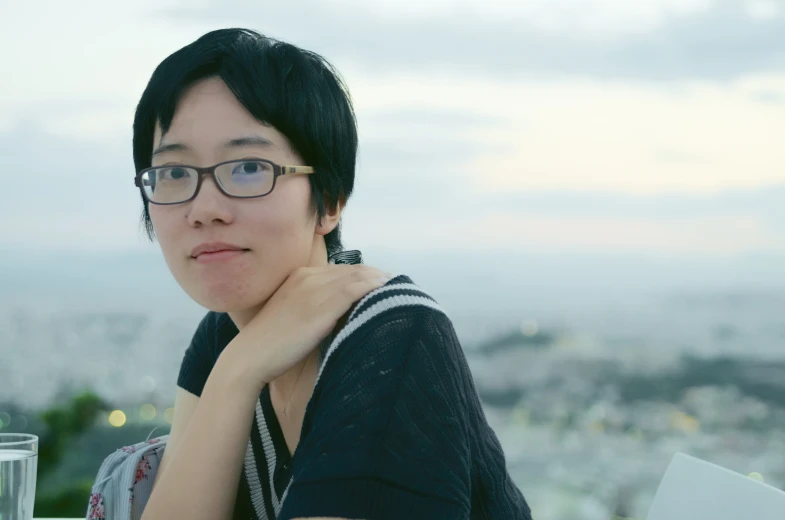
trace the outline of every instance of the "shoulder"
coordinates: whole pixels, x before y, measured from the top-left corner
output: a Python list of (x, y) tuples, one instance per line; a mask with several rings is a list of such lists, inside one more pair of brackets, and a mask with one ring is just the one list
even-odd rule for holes
[(328, 347), (321, 367), (320, 374), (332, 365), (339, 364), (341, 360), (369, 355), (380, 356), (383, 350), (386, 357), (392, 359), (410, 356), (412, 346), (421, 345), (427, 349), (453, 351), (460, 348), (454, 329), (446, 311), (435, 299), (411, 280), (408, 276), (403, 275), (395, 278), (382, 287), (371, 292), (354, 306), (345, 325)]
[(236, 332), (232, 333), (231, 329), (234, 325), (230, 318), (224, 313), (210, 311), (201, 319), (184, 354), (177, 380), (177, 385), (195, 395), (200, 396), (206, 382), (221, 352)]
[(199, 323), (193, 336), (190, 348), (215, 361), (220, 353), (231, 340), (238, 332), (237, 328), (227, 313), (221, 313), (213, 311), (208, 311)]
[(199, 322), (195, 332), (195, 336), (199, 336), (199, 340), (209, 340), (212, 335), (231, 333), (232, 328), (237, 329), (227, 313), (208, 311)]
[(466, 405), (473, 392), (470, 370), (449, 318), (439, 304), (406, 277), (397, 277), (359, 302), (347, 323), (332, 343), (320, 368), (311, 400), (307, 407), (303, 431), (320, 437), (336, 431), (344, 431), (349, 424), (352, 430), (349, 438), (355, 439), (357, 435), (376, 435), (387, 436), (392, 432), (403, 432), (416, 421), (419, 431), (426, 429), (445, 431), (449, 429), (456, 435), (463, 435), (468, 427)]

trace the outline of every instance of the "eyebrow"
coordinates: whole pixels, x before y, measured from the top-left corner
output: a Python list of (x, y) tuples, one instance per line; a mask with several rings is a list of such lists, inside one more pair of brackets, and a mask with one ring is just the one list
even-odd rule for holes
[[(266, 138), (261, 136), (245, 136), (239, 138), (231, 139), (224, 144), (224, 148), (262, 147), (269, 148), (275, 148), (276, 146), (273, 142)], [(191, 147), (182, 143), (162, 143), (152, 152), (152, 156), (154, 156), (169, 152), (184, 151), (192, 151)]]

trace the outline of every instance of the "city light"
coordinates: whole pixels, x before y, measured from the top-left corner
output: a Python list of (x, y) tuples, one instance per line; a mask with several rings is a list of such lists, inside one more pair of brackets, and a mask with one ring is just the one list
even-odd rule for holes
[(115, 427), (122, 427), (126, 422), (126, 416), (124, 412), (120, 410), (115, 410), (110, 413), (108, 420), (109, 424)]
[(140, 417), (144, 420), (148, 421), (154, 419), (157, 414), (156, 408), (151, 404), (144, 404), (140, 410)]
[(680, 411), (674, 411), (670, 417), (670, 423), (671, 427), (686, 433), (694, 433), (700, 429), (700, 421), (696, 418), (690, 415)]
[(536, 336), (539, 330), (539, 326), (537, 322), (533, 320), (525, 320), (521, 325), (521, 331), (523, 335), (527, 337), (531, 337)]

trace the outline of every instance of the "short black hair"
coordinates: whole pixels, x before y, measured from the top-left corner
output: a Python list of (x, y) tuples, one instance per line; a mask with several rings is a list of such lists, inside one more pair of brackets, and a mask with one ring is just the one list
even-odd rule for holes
[[(137, 105), (133, 126), (133, 154), (136, 173), (151, 165), (155, 124), (159, 123), (163, 132), (167, 132), (173, 120), (176, 105), (184, 90), (197, 81), (210, 77), (220, 77), (240, 102), (259, 122), (273, 126), (287, 138), (291, 147), (317, 174), (308, 176), (311, 186), (311, 204), (320, 221), (328, 208), (334, 208), (336, 203), (345, 204), (353, 190), (358, 143), (356, 119), (348, 89), (337, 70), (319, 54), (263, 35), (250, 29), (228, 28), (209, 32), (169, 56), (156, 67)], [(340, 224), (324, 238), (329, 256), (342, 250)], [(155, 240), (147, 202), (140, 192), (144, 206), (141, 221), (150, 240)]]

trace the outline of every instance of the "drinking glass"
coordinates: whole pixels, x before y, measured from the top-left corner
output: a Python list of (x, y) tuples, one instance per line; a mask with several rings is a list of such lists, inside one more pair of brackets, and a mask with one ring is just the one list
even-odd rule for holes
[(34, 435), (15, 433), (1, 433), (0, 438), (0, 520), (32, 520), (35, 497), (38, 453), (38, 437)]

